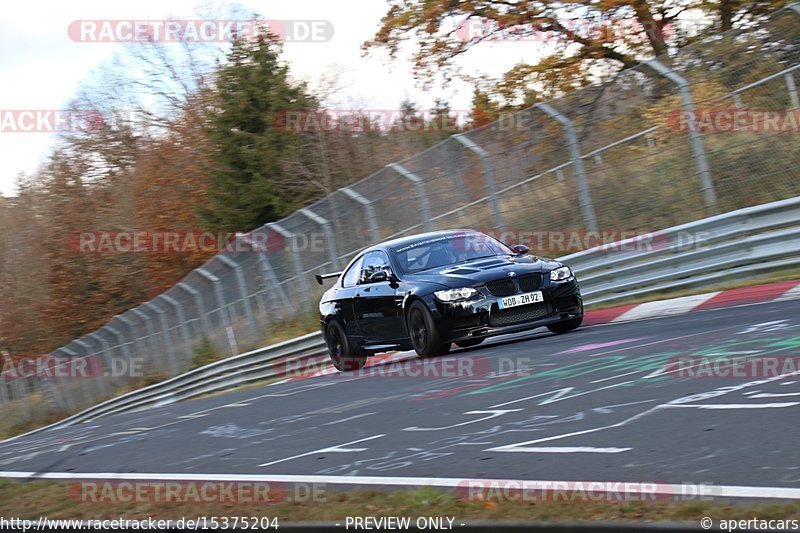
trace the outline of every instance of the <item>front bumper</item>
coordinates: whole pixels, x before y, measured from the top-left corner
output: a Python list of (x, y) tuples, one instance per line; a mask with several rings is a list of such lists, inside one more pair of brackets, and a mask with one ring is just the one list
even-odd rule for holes
[(477, 288), (482, 295), (482, 299), (451, 303), (442, 303), (432, 296), (428, 302), (440, 333), (444, 339), (452, 342), (476, 338), (482, 338), (527, 330), (583, 316), (583, 303), (577, 279), (555, 283), (545, 279), (539, 289), (543, 294), (544, 302), (520, 306), (501, 311), (497, 303), (501, 298), (490, 294), (486, 287)]

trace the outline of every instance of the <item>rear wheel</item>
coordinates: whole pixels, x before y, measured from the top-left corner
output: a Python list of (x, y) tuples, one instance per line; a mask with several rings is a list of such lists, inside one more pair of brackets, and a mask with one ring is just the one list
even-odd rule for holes
[(347, 337), (343, 328), (338, 322), (334, 320), (329, 323), (326, 330), (326, 341), (329, 353), (332, 363), (337, 370), (342, 371), (352, 371), (362, 369), (366, 363), (366, 357), (360, 349), (351, 343), (350, 339)]
[(573, 330), (577, 328), (581, 325), (583, 320), (583, 316), (579, 316), (568, 320), (548, 325), (547, 328), (552, 332), (557, 334), (561, 334), (566, 333)]
[(407, 317), (408, 329), (412, 345), (419, 358), (424, 358), (442, 355), (449, 353), (452, 344), (448, 342), (443, 342), (434, 322), (432, 315), (426, 306), (420, 301), (414, 301), (410, 307)]
[(454, 342), (459, 348), (467, 348), (479, 345), (486, 339), (484, 338), (476, 338), (474, 339), (468, 339)]

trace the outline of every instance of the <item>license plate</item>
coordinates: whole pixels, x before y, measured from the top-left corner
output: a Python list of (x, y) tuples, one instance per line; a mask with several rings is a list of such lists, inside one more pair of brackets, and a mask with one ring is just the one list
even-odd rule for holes
[(503, 309), (524, 305), (543, 302), (543, 295), (542, 291), (534, 291), (536, 292), (525, 293), (498, 299), (498, 308)]

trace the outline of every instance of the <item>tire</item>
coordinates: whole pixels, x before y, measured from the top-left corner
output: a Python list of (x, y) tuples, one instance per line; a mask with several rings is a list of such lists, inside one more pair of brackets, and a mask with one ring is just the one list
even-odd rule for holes
[(442, 341), (440, 334), (435, 325), (432, 315), (426, 306), (418, 300), (413, 302), (409, 309), (407, 316), (407, 324), (412, 346), (419, 358), (425, 358), (448, 354), (451, 348), (451, 343)]
[(469, 339), (455, 342), (456, 345), (461, 348), (467, 348), (479, 345), (486, 339), (484, 338), (476, 338), (474, 339)]
[(354, 345), (346, 335), (344, 329), (337, 321), (333, 320), (327, 325), (325, 338), (332, 364), (338, 371), (352, 371), (359, 370), (365, 366), (366, 362), (366, 357), (360, 349)]
[(570, 319), (560, 322), (552, 324), (546, 326), (550, 331), (556, 334), (562, 334), (577, 329), (581, 325), (583, 320), (583, 315), (575, 318)]

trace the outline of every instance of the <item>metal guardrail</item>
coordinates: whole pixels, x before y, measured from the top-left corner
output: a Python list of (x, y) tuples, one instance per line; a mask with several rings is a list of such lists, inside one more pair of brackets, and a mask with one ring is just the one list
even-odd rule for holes
[[(575, 270), (581, 281), (582, 291), (589, 305), (603, 304), (660, 290), (706, 285), (736, 275), (746, 275), (771, 268), (800, 264), (800, 197), (738, 210), (569, 255), (560, 259)], [(48, 427), (59, 427), (90, 421), (103, 416), (161, 406), (211, 393), (233, 389), (251, 383), (288, 376), (327, 364), (327, 350), (322, 336), (318, 331), (210, 364), (165, 381), (103, 402)], [(686, 250), (684, 238), (693, 238), (691, 249)]]

